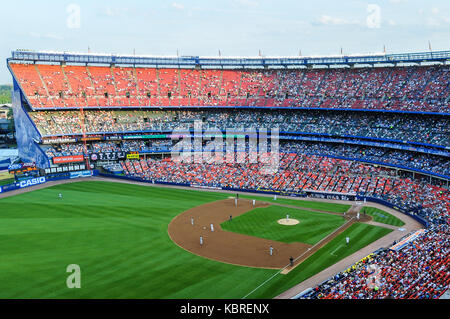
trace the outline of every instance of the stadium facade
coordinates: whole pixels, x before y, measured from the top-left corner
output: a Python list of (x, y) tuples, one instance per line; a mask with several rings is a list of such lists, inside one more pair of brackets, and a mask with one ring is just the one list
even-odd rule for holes
[[(64, 111), (115, 110), (189, 109), (232, 110), (303, 110), (373, 112), (438, 115), (445, 118), (450, 114), (448, 88), (448, 68), (446, 64), (450, 58), (450, 51), (396, 54), (383, 54), (321, 57), (166, 57), (22, 51), (17, 49), (7, 61), (14, 82), (13, 103), (20, 158), (26, 161), (35, 162), (42, 168), (48, 168), (53, 164), (41, 146), (51, 139), (67, 137), (78, 140), (91, 136), (106, 138), (113, 133), (123, 134), (125, 132), (91, 132), (87, 130), (65, 134), (43, 134), (29, 115), (44, 111)], [(299, 135), (300, 129), (293, 132), (282, 132), (282, 138), (345, 143), (407, 150), (440, 156), (450, 156), (448, 143), (420, 143), (420, 141), (387, 139), (359, 139), (359, 135), (339, 136), (317, 134)], [(408, 88), (402, 95), (395, 95), (404, 80), (409, 87), (422, 75), (422, 70), (433, 72), (426, 81), (431, 82), (433, 77), (447, 78), (441, 93), (431, 98), (423, 94), (414, 96), (410, 99), (407, 95), (413, 91)], [(378, 81), (379, 91), (371, 96), (364, 92), (349, 103), (343, 95), (353, 93), (344, 91), (338, 94), (329, 87), (342, 85), (350, 75), (356, 78), (350, 81), (361, 80)], [(388, 70), (385, 76), (369, 71), (368, 75), (357, 71), (353, 76), (350, 70), (360, 68), (367, 70)], [(191, 75), (200, 83), (181, 88)], [(296, 77), (305, 77), (302, 81), (287, 83), (293, 71)], [(447, 174), (428, 171), (433, 176), (448, 178)], [(436, 88), (425, 83), (422, 89), (428, 89), (431, 94)], [(88, 67), (98, 68), (97, 75), (89, 72)], [(256, 80), (244, 80), (247, 75), (260, 77)], [(394, 87), (385, 84), (390, 81), (396, 82)], [(143, 70), (148, 74), (138, 74), (136, 70)], [(126, 80), (130, 82), (119, 88)], [(180, 70), (186, 73), (184, 79)], [(85, 68), (86, 72), (75, 68)], [(304, 102), (311, 99), (314, 103)], [(73, 88), (78, 82), (79, 88)], [(425, 170), (416, 170), (421, 174)]]

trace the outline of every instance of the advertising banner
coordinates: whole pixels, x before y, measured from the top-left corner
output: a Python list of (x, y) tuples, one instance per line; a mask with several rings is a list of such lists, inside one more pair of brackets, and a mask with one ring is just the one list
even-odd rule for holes
[(425, 229), (420, 229), (409, 236), (405, 238), (399, 242), (394, 245), (390, 247), (390, 249), (396, 251), (400, 250), (420, 236), (425, 233)]
[(91, 171), (87, 170), (84, 171), (70, 172), (70, 177), (71, 179), (76, 178), (88, 177), (92, 176)]
[(29, 180), (23, 180), (21, 181), (16, 185), (20, 188), (24, 188), (36, 185), (45, 183), (46, 182), (46, 178), (44, 177), (36, 177), (38, 178), (27, 179)]
[(126, 156), (127, 159), (139, 159), (139, 152), (129, 152)]
[(84, 160), (84, 155), (75, 155), (73, 156), (69, 156), (53, 157), (53, 164), (63, 164), (68, 163), (83, 162)]
[(12, 164), (8, 166), (8, 170), (11, 171), (19, 170), (22, 169), (23, 165), (24, 164), (18, 163), (20, 164)]
[(57, 138), (53, 139), (44, 139), (42, 143), (45, 144), (59, 144), (68, 143), (72, 143), (76, 142), (76, 139), (72, 138)]
[(169, 136), (165, 134), (156, 134), (154, 135), (133, 135), (123, 136), (123, 139), (161, 139), (166, 138)]

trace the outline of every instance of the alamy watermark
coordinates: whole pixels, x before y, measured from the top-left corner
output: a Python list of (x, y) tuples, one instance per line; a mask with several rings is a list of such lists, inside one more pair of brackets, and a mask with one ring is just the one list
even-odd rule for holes
[(68, 273), (72, 273), (67, 277), (66, 282), (66, 284), (69, 289), (77, 288), (81, 288), (81, 269), (79, 265), (75, 264), (71, 264), (66, 267), (66, 272)]
[(70, 4), (66, 7), (66, 12), (68, 15), (66, 20), (66, 24), (67, 28), (72, 29), (80, 29), (81, 27), (81, 7), (77, 4), (72, 4), (74, 3)]
[(187, 126), (179, 126), (172, 133), (172, 141), (179, 141), (173, 147), (171, 151), (172, 160), (177, 163), (198, 164), (258, 164), (261, 173), (266, 174), (275, 174), (279, 168), (279, 128), (273, 128), (269, 129), (265, 128), (227, 128), (224, 133), (215, 127), (209, 127), (204, 131), (202, 121), (195, 121), (194, 126), (193, 135)]

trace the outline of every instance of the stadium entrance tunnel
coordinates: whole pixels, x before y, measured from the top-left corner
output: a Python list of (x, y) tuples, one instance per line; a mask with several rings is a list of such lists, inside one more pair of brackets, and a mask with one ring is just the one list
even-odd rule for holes
[[(270, 206), (266, 203), (256, 202), (254, 207), (251, 200), (239, 199), (237, 207), (234, 199), (226, 199), (195, 207), (184, 212), (174, 218), (168, 226), (168, 233), (173, 242), (182, 248), (194, 254), (210, 259), (226, 263), (242, 266), (273, 269), (280, 269), (288, 265), (290, 256), (298, 256), (306, 252), (311, 245), (297, 242), (291, 243), (285, 243), (222, 230), (220, 224), (233, 218), (241, 215), (255, 208)], [(274, 249), (270, 255), (270, 247)]]

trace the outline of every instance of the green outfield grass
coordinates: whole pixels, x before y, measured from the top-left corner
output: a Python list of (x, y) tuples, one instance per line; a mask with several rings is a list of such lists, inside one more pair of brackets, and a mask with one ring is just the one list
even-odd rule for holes
[[(355, 223), (339, 235), (286, 275), (278, 275), (252, 293), (246, 298), (264, 298), (269, 295), (273, 295), (277, 296), (298, 283), (303, 281), (359, 250), (374, 241), (390, 233), (392, 230), (380, 227), (359, 223)], [(350, 240), (347, 246), (345, 239), (348, 236)]]
[[(0, 298), (240, 298), (275, 274), (277, 270), (260, 269), (230, 265), (206, 259), (192, 254), (180, 248), (171, 241), (167, 233), (167, 226), (173, 218), (188, 209), (205, 203), (228, 198), (229, 194), (223, 193), (140, 186), (127, 184), (92, 181), (73, 183), (55, 186), (6, 198), (0, 199), (0, 239), (1, 247), (0, 270)], [(286, 276), (277, 276), (257, 292), (256, 297), (271, 298), (349, 253), (350, 249), (339, 249), (334, 256), (326, 256), (326, 252), (309, 258), (305, 267)], [(378, 227), (363, 225), (351, 232), (351, 251), (355, 251), (371, 242), (385, 231)], [(81, 268), (81, 289), (69, 289), (66, 285), (66, 267), (70, 264), (78, 264)], [(59, 193), (63, 195), (62, 199), (57, 198)]]
[[(313, 245), (345, 223), (345, 219), (341, 216), (302, 210), (277, 206), (270, 206), (265, 208), (257, 208), (253, 210), (235, 218), (231, 221), (227, 221), (221, 224), (222, 229), (229, 231), (272, 240), (289, 243), (296, 242), (300, 242)], [(297, 219), (301, 223), (291, 226), (280, 225), (277, 221), (286, 217), (288, 213), (290, 218)]]
[(277, 197), (277, 200), (274, 200), (273, 196), (269, 197), (248, 195), (239, 195), (243, 198), (252, 199), (269, 202), (277, 204), (284, 204), (289, 205), (326, 211), (339, 213), (343, 213), (350, 209), (351, 205), (325, 202), (313, 201), (303, 200), (289, 199)]
[(0, 186), (5, 185), (12, 184), (16, 181), (15, 180), (14, 178), (11, 178), (7, 179), (0, 179)]
[(372, 216), (373, 220), (376, 222), (382, 223), (395, 226), (402, 226), (406, 224), (401, 220), (394, 216), (380, 209), (373, 207), (364, 207), (361, 209), (361, 213), (365, 213), (364, 212), (368, 215)]

